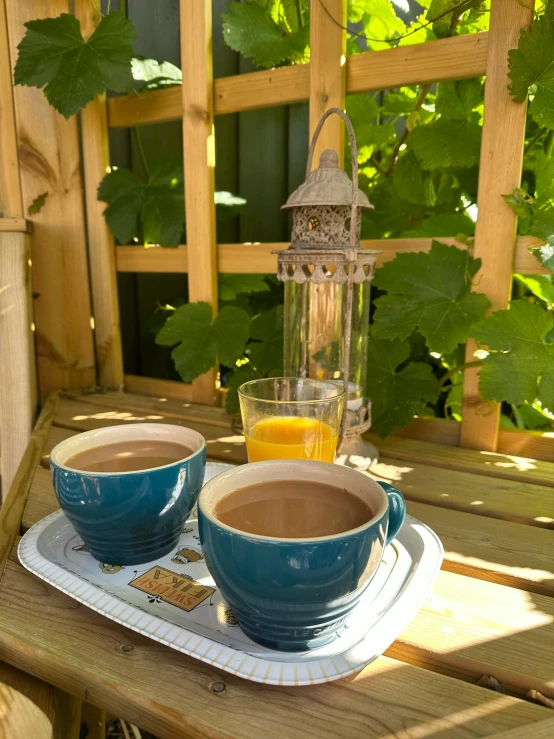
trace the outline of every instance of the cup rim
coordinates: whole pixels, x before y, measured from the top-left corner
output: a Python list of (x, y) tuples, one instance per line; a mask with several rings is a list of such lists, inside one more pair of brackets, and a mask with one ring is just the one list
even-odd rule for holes
[[(370, 477), (355, 469), (320, 461), (292, 460), (281, 459), (283, 460), (268, 460), (236, 466), (222, 472), (208, 480), (201, 489), (197, 502), (198, 509), (213, 524), (243, 538), (287, 544), (313, 543), (330, 541), (347, 536), (357, 535), (381, 520), (387, 511), (388, 507), (388, 499), (385, 491)], [(324, 472), (326, 468), (333, 468), (345, 471), (347, 476), (354, 475), (361, 475), (370, 486), (374, 484), (376, 490), (381, 494), (381, 503), (373, 517), (356, 528), (333, 534), (315, 537), (278, 537), (263, 535), (247, 532), (224, 523), (214, 516), (212, 511), (207, 509), (204, 504), (208, 491), (224, 478), (233, 476), (246, 468), (253, 468), (274, 467), (286, 466), (299, 467), (310, 469), (315, 473)], [(241, 487), (237, 486), (235, 490), (246, 487), (248, 483), (244, 483)], [(334, 484), (328, 480), (326, 484)]]
[[(259, 378), (245, 382), (238, 389), (238, 396), (247, 400), (253, 400), (260, 403), (295, 405), (309, 405), (339, 400), (346, 395), (344, 386), (340, 381), (330, 380), (319, 380), (311, 378), (293, 377), (279, 376), (281, 377)], [(265, 398), (260, 398), (246, 394), (243, 389), (257, 383), (269, 381), (270, 380), (301, 380), (309, 385), (325, 384), (334, 386), (337, 392), (329, 397), (309, 400), (284, 400)]]
[[(189, 427), (172, 424), (148, 423), (122, 424), (91, 429), (72, 436), (59, 442), (50, 452), (50, 465), (54, 465), (60, 469), (76, 474), (87, 475), (98, 477), (117, 477), (138, 475), (171, 468), (184, 462), (188, 461), (206, 449), (206, 441), (200, 433)], [(186, 457), (163, 466), (116, 472), (99, 472), (83, 470), (78, 470), (56, 460), (55, 458), (67, 446), (71, 443), (87, 437), (92, 438), (106, 436), (111, 430), (117, 433), (122, 429), (134, 429), (138, 431), (147, 429), (152, 430), (153, 427), (162, 427), (169, 431), (176, 429), (180, 431), (186, 430), (195, 435), (201, 443), (198, 449)], [(91, 445), (91, 447), (104, 445), (99, 443)]]

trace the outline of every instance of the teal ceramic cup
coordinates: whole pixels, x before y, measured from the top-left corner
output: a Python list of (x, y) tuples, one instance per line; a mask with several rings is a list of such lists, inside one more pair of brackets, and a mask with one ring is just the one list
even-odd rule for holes
[[(243, 631), (255, 642), (279, 651), (306, 651), (331, 642), (360, 599), (380, 564), (385, 547), (396, 536), (405, 518), (405, 503), (401, 493), (387, 483), (379, 483), (353, 469), (317, 461), (276, 460), (244, 465), (224, 472), (211, 479), (203, 488), (198, 499), (198, 517), (200, 538), (207, 565), (224, 598), (234, 612)], [(372, 518), (356, 529), (324, 537), (297, 539), (277, 538), (246, 533), (222, 523), (214, 514), (218, 501), (233, 491), (270, 480), (317, 481), (342, 488), (364, 500), (373, 512)]]
[[(165, 555), (177, 546), (182, 527), (195, 503), (204, 479), (206, 456), (206, 442), (198, 432), (181, 426), (157, 423), (146, 423), (106, 427), (78, 434), (58, 444), (51, 452), (50, 463), (54, 487), (61, 508), (94, 557), (101, 562), (118, 565), (134, 565), (152, 561)], [(186, 458), (164, 466), (128, 472), (91, 472), (72, 469), (65, 464), (75, 455), (91, 448), (121, 442), (139, 440), (163, 440), (182, 444), (193, 452)]]

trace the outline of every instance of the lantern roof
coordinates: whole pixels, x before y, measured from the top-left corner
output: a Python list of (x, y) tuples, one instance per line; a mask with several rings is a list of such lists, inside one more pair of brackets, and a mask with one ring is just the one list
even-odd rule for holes
[[(319, 166), (309, 174), (305, 182), (296, 189), (289, 197), (282, 209), (289, 209), (306, 206), (352, 206), (352, 182), (344, 170), (339, 167), (339, 158), (337, 152), (332, 149), (326, 149), (321, 154)], [(357, 206), (363, 210), (374, 209), (364, 192), (358, 188)]]

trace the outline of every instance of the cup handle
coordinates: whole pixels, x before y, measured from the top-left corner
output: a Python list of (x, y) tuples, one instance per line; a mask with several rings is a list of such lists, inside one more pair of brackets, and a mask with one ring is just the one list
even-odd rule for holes
[(385, 492), (388, 498), (389, 506), (389, 524), (386, 542), (387, 546), (396, 537), (405, 519), (406, 513), (406, 505), (405, 500), (401, 492), (388, 483), (379, 481), (377, 482)]

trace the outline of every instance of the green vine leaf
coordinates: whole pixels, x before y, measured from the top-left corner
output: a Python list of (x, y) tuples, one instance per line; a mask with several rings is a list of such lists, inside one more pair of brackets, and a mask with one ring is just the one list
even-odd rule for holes
[(98, 189), (98, 199), (109, 204), (103, 213), (110, 228), (120, 243), (126, 244), (134, 239), (141, 240), (146, 244), (159, 244), (163, 246), (178, 246), (184, 226), (184, 193), (182, 164), (174, 160), (158, 162), (145, 181), (129, 170), (122, 168), (114, 169), (104, 177)]
[(218, 288), (219, 298), (224, 301), (229, 301), (233, 300), (240, 294), (246, 294), (258, 292), (269, 292), (270, 288), (263, 275), (255, 274), (224, 274), (220, 273), (218, 277)]
[(511, 301), (509, 310), (498, 311), (475, 325), (469, 334), (479, 342), (487, 346), (490, 351), (479, 374), (479, 387), (482, 397), (488, 400), (504, 401), (518, 405), (539, 400), (545, 408), (554, 409), (554, 317), (551, 311), (546, 311), (538, 305), (524, 300)]
[(481, 264), (480, 260), (472, 258), (466, 251), (434, 241), (428, 254), (423, 252), (401, 254), (377, 270), (374, 281), (376, 286), (387, 291), (387, 295), (378, 298), (375, 302), (374, 332), (376, 337), (384, 339), (406, 339), (415, 328), (424, 336), (430, 351), (445, 353), (452, 351), (459, 344), (465, 342), (469, 330), (473, 324), (483, 317), (490, 303), (486, 296), (471, 291), (471, 281)]
[(472, 120), (474, 115), (473, 111), (483, 103), (483, 89), (478, 79), (469, 79), (452, 82), (444, 82), (439, 84), (438, 94), (436, 100), (436, 111), (440, 114), (442, 119), (461, 120)]
[[(396, 189), (400, 196), (408, 202), (416, 203), (431, 207), (435, 205), (437, 197), (432, 175), (428, 170), (424, 170), (414, 152), (410, 149), (404, 155), (400, 157), (395, 166), (393, 172), (393, 181)], [(441, 235), (438, 232), (432, 235)]]
[(401, 343), (383, 340), (370, 336), (368, 340), (368, 377), (367, 394), (372, 400), (372, 426), (383, 439), (394, 431), (404, 427), (413, 420), (414, 415), (424, 413), (426, 402), (435, 402), (439, 392), (438, 383), (429, 364), (418, 362), (406, 364), (410, 354), (410, 347), (408, 343)]
[(530, 114), (539, 125), (554, 129), (554, 3), (550, 2), (546, 4), (544, 13), (534, 20), (530, 29), (522, 29), (517, 48), (508, 51), (510, 84), (509, 89), (515, 103), (521, 103), (525, 101), (531, 86), (536, 86), (536, 91), (530, 106)]
[(534, 255), (543, 265), (545, 267), (554, 273), (554, 244), (548, 244), (532, 250), (532, 252)]
[(476, 122), (464, 120), (442, 118), (436, 121), (416, 127), (410, 134), (410, 145), (424, 169), (431, 170), (441, 167), (474, 167), (479, 161), (481, 138), (481, 128)]
[(280, 27), (267, 13), (264, 7), (255, 2), (230, 2), (227, 7), (228, 12), (222, 14), (224, 39), (229, 47), (247, 57), (260, 67), (267, 68), (278, 65), (286, 61), (303, 61), (306, 56), (309, 43), (309, 25), (307, 24), (293, 34)]
[(134, 57), (132, 60), (132, 75), (134, 80), (141, 81), (145, 83), (140, 91), (147, 91), (174, 86), (178, 86), (182, 84), (182, 72), (178, 67), (167, 61), (161, 62), (154, 59), (141, 57)]
[(535, 296), (549, 305), (554, 308), (554, 285), (552, 275), (544, 275), (540, 274), (534, 275), (530, 275), (514, 274), (514, 279), (522, 285)]
[(228, 383), (228, 391), (225, 400), (225, 407), (228, 414), (233, 415), (239, 412), (240, 408), (238, 393), (238, 388), (246, 382), (256, 379), (260, 379), (262, 376), (249, 362), (236, 369)]
[(255, 317), (252, 322), (250, 330), (250, 336), (254, 341), (248, 344), (247, 353), (251, 363), (262, 376), (282, 375), (283, 359), (284, 327), (284, 312), (282, 304), (272, 309)]
[(249, 333), (251, 318), (244, 310), (233, 306), (225, 306), (213, 320), (211, 306), (204, 302), (185, 304), (177, 309), (167, 321), (156, 337), (156, 343), (163, 346), (175, 346), (171, 354), (176, 368), (184, 382), (190, 382), (214, 367), (218, 360), (226, 366), (233, 367), (238, 359), (242, 358)]
[(71, 14), (63, 14), (56, 18), (47, 18), (25, 22), (27, 32), (18, 47), (19, 54), (14, 73), (15, 84), (44, 88), (44, 94), (51, 105), (67, 118), (83, 108), (98, 95), (110, 89), (120, 92), (129, 91), (132, 87), (131, 60), (133, 56), (133, 44), (138, 39), (133, 24), (117, 11), (104, 16), (90, 38), (86, 42), (81, 35), (79, 21)]

